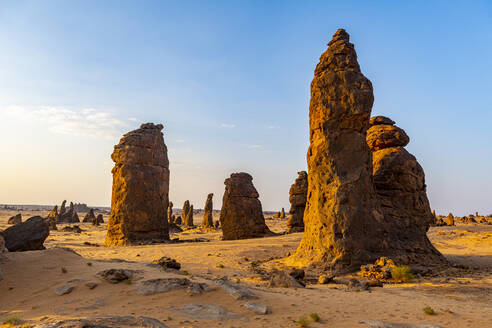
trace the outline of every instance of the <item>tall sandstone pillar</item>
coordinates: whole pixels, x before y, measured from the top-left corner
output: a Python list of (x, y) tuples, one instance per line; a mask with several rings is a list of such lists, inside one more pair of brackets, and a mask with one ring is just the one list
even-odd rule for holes
[(169, 164), (166, 147), (161, 130), (164, 127), (160, 124), (147, 123), (141, 125), (141, 127), (124, 135), (119, 144), (114, 147), (114, 151), (111, 157), (116, 164), (112, 170), (113, 180), (111, 210), (105, 243), (106, 246), (115, 246), (154, 242), (161, 242), (169, 240), (167, 215), (169, 184)]
[(210, 227), (210, 228), (214, 227), (213, 218), (213, 193), (209, 193), (211, 194), (208, 194), (204, 208), (204, 214), (202, 222), (202, 227)]
[(371, 151), (366, 142), (366, 131), (369, 126), (369, 121), (374, 98), (372, 84), (361, 72), (353, 44), (349, 42), (349, 34), (340, 28), (334, 35), (315, 70), (315, 75), (311, 85), (311, 96), (309, 113), (310, 125), (310, 145), (307, 156), (308, 172), (308, 193), (304, 218), (305, 232), (296, 253), (286, 260), (288, 264), (299, 266), (319, 264), (337, 271), (348, 271), (375, 260), (383, 247), (378, 228), (384, 219), (378, 203), (372, 180), (372, 162)]

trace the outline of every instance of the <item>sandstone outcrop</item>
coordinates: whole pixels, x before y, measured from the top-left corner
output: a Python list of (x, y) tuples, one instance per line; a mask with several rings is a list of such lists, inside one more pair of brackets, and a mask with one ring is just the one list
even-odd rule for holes
[(66, 201), (64, 200), (61, 206), (61, 209), (59, 214), (57, 218), (57, 223), (64, 223), (68, 224), (73, 223), (79, 223), (80, 221), (77, 213), (74, 209), (74, 207), (73, 202), (70, 202), (69, 208), (70, 209), (66, 210), (65, 205)]
[(19, 213), (14, 216), (10, 217), (8, 220), (8, 224), (12, 224), (14, 225), (22, 222), (22, 215)]
[(175, 218), (174, 219), (173, 212), (173, 204), (170, 200), (169, 202), (168, 209), (168, 221), (169, 223), (173, 223)]
[(449, 226), (453, 226), (455, 225), (454, 218), (453, 214), (451, 213), (448, 214), (446, 225), (447, 224)]
[(58, 221), (58, 215), (59, 217), (58, 211), (58, 207), (56, 204), (55, 206), (49, 214), (45, 219), (49, 227), (49, 230), (58, 230), (56, 224)]
[(230, 177), (224, 181), (225, 189), (220, 217), (220, 224), (222, 228), (224, 240), (230, 240), (260, 237), (273, 234), (266, 225), (262, 210), (261, 202), (259, 200), (259, 195), (252, 182), (252, 176), (247, 173), (232, 173)]
[(112, 168), (113, 179), (111, 209), (105, 242), (105, 246), (115, 246), (154, 242), (163, 242), (169, 240), (168, 223), (167, 216), (169, 184), (169, 163), (167, 153), (167, 148), (164, 142), (161, 124), (155, 125), (151, 123), (147, 123), (123, 136), (111, 156), (116, 165)]
[(310, 145), (307, 156), (308, 170), (308, 193), (304, 219), (305, 231), (301, 242), (296, 252), (288, 259), (288, 263), (297, 266), (320, 264), (334, 270), (355, 270), (363, 264), (372, 262), (380, 256), (382, 244), (380, 225), (384, 220), (372, 182), (372, 156), (366, 141), (366, 134), (374, 98), (372, 84), (361, 72), (353, 44), (349, 42), (349, 34), (340, 28), (328, 44), (328, 49), (322, 55), (314, 73), (314, 78), (311, 84), (311, 96), (309, 113), (310, 125)]
[[(374, 98), (372, 84), (361, 72), (353, 44), (349, 42), (349, 35), (340, 28), (334, 35), (315, 70), (315, 75), (311, 84), (310, 119), (310, 145), (307, 156), (308, 170), (308, 188), (306, 208), (304, 214), (305, 233), (296, 252), (285, 263), (297, 266), (311, 265), (340, 272), (352, 271), (383, 256), (390, 258), (399, 264), (418, 264), (441, 263), (445, 260), (424, 235), (433, 219), (426, 196), (423, 171), (414, 158), (402, 147), (410, 141), (404, 131), (394, 126), (393, 120), (383, 117), (370, 118)], [(368, 133), (370, 123), (372, 130)]]
[(96, 218), (93, 219), (92, 224), (97, 226), (103, 223), (104, 223), (103, 215), (102, 214), (98, 214)]
[(283, 219), (285, 218), (285, 211), (283, 207), (282, 206), (280, 214), (280, 218)]
[(291, 205), (289, 212), (289, 218), (287, 222), (288, 230), (287, 228), (287, 233), (300, 232), (304, 231), (304, 224), (303, 220), (304, 212), (306, 206), (308, 186), (308, 177), (306, 171), (300, 171), (294, 183), (291, 187), (289, 191), (289, 201)]
[(209, 193), (207, 197), (204, 209), (204, 214), (202, 223), (202, 227), (210, 227), (210, 228), (214, 227), (213, 218), (213, 193)]
[(410, 140), (405, 131), (395, 125), (391, 119), (384, 117), (377, 117), (371, 120), (373, 125), (367, 131), (367, 142), (373, 153), (373, 179), (376, 192), (386, 221), (385, 225), (392, 253), (392, 259), (401, 264), (432, 264), (441, 262), (443, 258), (430, 242), (426, 234), (431, 224), (435, 223), (435, 217), (432, 213), (426, 193), (425, 174), (415, 157), (404, 148)]
[(91, 208), (86, 214), (84, 217), (83, 222), (91, 222), (96, 219), (96, 217), (94, 213), (94, 210)]
[(186, 200), (183, 205), (182, 212), (182, 220), (184, 225), (188, 227), (192, 227), (194, 226), (193, 221), (193, 215), (190, 204), (189, 200)]
[(5, 240), (5, 247), (11, 252), (24, 251), (41, 250), (46, 248), (42, 245), (49, 234), (49, 227), (47, 222), (40, 216), (34, 216), (25, 221), (8, 228), (1, 233)]

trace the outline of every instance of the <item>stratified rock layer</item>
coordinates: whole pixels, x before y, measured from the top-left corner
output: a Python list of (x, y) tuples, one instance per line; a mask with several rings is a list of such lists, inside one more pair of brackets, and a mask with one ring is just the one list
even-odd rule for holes
[(304, 231), (304, 223), (303, 218), (306, 205), (307, 198), (308, 184), (308, 177), (306, 171), (300, 171), (294, 183), (291, 187), (289, 191), (289, 201), (291, 205), (289, 212), (290, 216), (287, 222), (288, 229), (287, 232), (290, 233), (296, 232), (300, 232)]
[(161, 131), (163, 127), (161, 124), (155, 125), (151, 123), (142, 124), (140, 128), (124, 135), (119, 144), (115, 146), (111, 157), (116, 164), (112, 170), (113, 178), (111, 213), (109, 218), (106, 238), (105, 242), (106, 246), (124, 245), (153, 242), (161, 242), (169, 240), (167, 215), (169, 184), (169, 164), (166, 147)]
[(308, 193), (304, 219), (305, 231), (301, 242), (295, 254), (288, 259), (288, 263), (298, 266), (313, 264), (322, 264), (334, 270), (354, 270), (362, 264), (372, 262), (377, 259), (381, 249), (380, 226), (384, 218), (379, 206), (372, 182), (372, 161), (371, 152), (366, 142), (366, 131), (368, 127), (373, 101), (373, 91), (371, 82), (361, 73), (354, 47), (349, 41), (349, 34), (340, 28), (334, 35), (315, 70), (315, 75), (311, 85), (311, 95), (309, 115), (310, 121), (310, 145), (307, 156), (308, 170)]
[(202, 222), (202, 227), (210, 227), (210, 228), (214, 227), (213, 218), (213, 193), (209, 193), (207, 197), (204, 209), (204, 214)]
[(262, 210), (261, 202), (259, 200), (259, 195), (252, 182), (252, 176), (247, 173), (232, 173), (230, 177), (224, 181), (225, 189), (220, 217), (220, 225), (222, 228), (224, 240), (230, 240), (251, 238), (260, 237), (273, 234), (266, 225)]
[(435, 223), (435, 217), (432, 212), (426, 193), (425, 174), (415, 157), (403, 148), (410, 140), (404, 131), (397, 126), (393, 126), (394, 122), (388, 118), (381, 117), (377, 119), (370, 119), (373, 124), (367, 132), (367, 141), (373, 152), (373, 177), (375, 189), (383, 212), (385, 217), (387, 236), (391, 243), (391, 250), (389, 254), (394, 261), (400, 264), (412, 264), (429, 265), (441, 263), (444, 259), (431, 243), (426, 234), (431, 224)]

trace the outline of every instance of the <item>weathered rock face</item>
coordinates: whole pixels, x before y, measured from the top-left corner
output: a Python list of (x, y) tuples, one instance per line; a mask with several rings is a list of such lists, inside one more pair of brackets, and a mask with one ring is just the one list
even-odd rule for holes
[(291, 205), (289, 212), (290, 216), (287, 222), (288, 229), (287, 232), (290, 233), (296, 232), (300, 232), (304, 231), (304, 224), (303, 220), (304, 212), (306, 206), (308, 186), (308, 176), (306, 171), (298, 172), (298, 176), (289, 191), (289, 201)]
[(212, 202), (213, 197), (213, 193), (209, 193), (207, 197), (204, 209), (204, 214), (202, 223), (202, 227), (214, 227), (213, 218), (213, 200)]
[(92, 222), (95, 218), (96, 220), (96, 217), (94, 213), (94, 210), (91, 208), (86, 214), (84, 217), (83, 222)]
[(252, 182), (252, 176), (247, 173), (232, 173), (229, 179), (225, 179), (225, 190), (220, 217), (220, 224), (222, 228), (224, 240), (230, 240), (260, 237), (273, 234), (266, 225), (262, 210), (261, 202), (259, 200), (259, 195)]
[(441, 264), (445, 260), (430, 243), (425, 234), (433, 219), (425, 192), (424, 173), (414, 158), (402, 147), (410, 141), (404, 131), (393, 126), (394, 122), (384, 117), (369, 118), (373, 101), (372, 83), (361, 73), (354, 48), (345, 30), (338, 30), (328, 44), (330, 48), (320, 57), (311, 86), (310, 119), (310, 146), (307, 157), (308, 169), (308, 193), (304, 219), (305, 231), (300, 246), (294, 255), (287, 259), (288, 264), (300, 266), (321, 264), (323, 268), (338, 271), (352, 271), (383, 256), (390, 258), (399, 264)]
[(8, 224), (14, 224), (14, 225), (22, 222), (22, 215), (19, 213), (14, 216), (10, 217), (8, 220)]
[(381, 248), (380, 225), (384, 218), (379, 206), (372, 182), (372, 161), (371, 152), (366, 142), (366, 131), (368, 127), (373, 100), (373, 91), (371, 82), (361, 73), (354, 47), (349, 41), (349, 34), (340, 28), (334, 35), (315, 70), (315, 75), (311, 85), (310, 116), (310, 145), (307, 156), (308, 170), (308, 193), (304, 219), (305, 230), (302, 241), (295, 254), (287, 260), (292, 264), (298, 266), (320, 263), (335, 270), (354, 270), (362, 264), (372, 262), (377, 259)]
[(25, 221), (8, 228), (1, 233), (5, 240), (5, 245), (8, 250), (12, 252), (21, 251), (41, 250), (46, 248), (42, 245), (49, 234), (49, 226), (41, 216), (34, 216)]
[(169, 240), (167, 213), (169, 185), (169, 163), (167, 155), (167, 149), (161, 131), (163, 127), (161, 124), (155, 125), (151, 123), (142, 124), (140, 128), (124, 135), (119, 144), (114, 147), (111, 157), (116, 164), (112, 170), (113, 178), (111, 213), (109, 218), (105, 246), (125, 245), (152, 242), (160, 242)]
[(399, 264), (423, 264), (428, 265), (441, 262), (444, 258), (431, 244), (426, 234), (431, 224), (434, 224), (436, 219), (431, 210), (427, 196), (424, 171), (417, 161), (415, 157), (403, 148), (410, 140), (406, 133), (400, 128), (392, 125), (393, 121), (385, 117), (377, 117), (370, 120), (374, 124), (367, 130), (367, 142), (373, 152), (373, 176), (375, 189), (386, 221), (388, 238), (391, 238), (391, 258)]

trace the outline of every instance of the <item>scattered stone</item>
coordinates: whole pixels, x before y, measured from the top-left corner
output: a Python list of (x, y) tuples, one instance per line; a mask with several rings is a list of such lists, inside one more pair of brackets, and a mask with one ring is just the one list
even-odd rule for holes
[(324, 274), (320, 274), (318, 278), (318, 283), (321, 284), (328, 284), (333, 281), (334, 277), (333, 275)]
[(391, 279), (391, 271), (397, 266), (390, 258), (382, 257), (376, 261), (375, 264), (370, 264), (361, 266), (361, 275), (364, 277), (380, 280), (387, 280)]
[(49, 226), (41, 216), (34, 216), (25, 221), (8, 228), (1, 233), (5, 240), (6, 248), (11, 252), (23, 251), (40, 250), (46, 249), (43, 244), (49, 233)]
[(247, 318), (235, 313), (230, 311), (223, 307), (215, 305), (209, 304), (197, 304), (193, 303), (191, 304), (185, 304), (182, 308), (178, 308), (172, 307), (171, 309), (176, 313), (196, 319), (216, 320), (221, 321), (235, 319), (239, 319), (243, 321), (248, 321)]
[(174, 259), (167, 257), (164, 256), (160, 258), (160, 259), (152, 261), (152, 264), (156, 264), (159, 265), (165, 269), (173, 269), (180, 270), (181, 268), (181, 264)]
[(304, 232), (304, 223), (303, 218), (307, 200), (308, 180), (307, 171), (300, 171), (294, 183), (290, 188), (289, 193), (289, 201), (291, 205), (289, 212), (290, 215), (287, 224), (288, 228), (287, 233), (300, 232)]
[(167, 292), (172, 290), (188, 288), (191, 284), (190, 280), (186, 278), (157, 278), (159, 279), (154, 279), (139, 281), (136, 285), (134, 289), (137, 294), (142, 295), (150, 295)]
[(59, 296), (71, 293), (75, 287), (67, 284), (65, 284), (61, 286), (54, 289), (55, 294)]
[(260, 315), (264, 315), (270, 312), (269, 308), (268, 307), (264, 305), (260, 305), (256, 303), (252, 302), (247, 302), (249, 303), (244, 304), (244, 306), (255, 313)]
[(22, 217), (21, 213), (19, 213), (14, 216), (10, 217), (8, 220), (8, 224), (10, 224), (14, 225), (22, 222)]
[(81, 233), (83, 230), (77, 225), (73, 225), (75, 226), (66, 226), (61, 230), (67, 232)]
[(347, 290), (350, 291), (355, 291), (368, 290), (369, 288), (369, 286), (367, 282), (356, 279), (349, 279), (347, 286)]
[(96, 276), (113, 284), (116, 284), (121, 282), (132, 278), (137, 272), (138, 271), (126, 269), (108, 269), (102, 271), (98, 273), (97, 274)]
[(304, 288), (305, 286), (304, 284), (297, 280), (293, 277), (283, 271), (274, 270), (271, 275), (268, 287), (297, 288)]
[(428, 324), (418, 324), (396, 323), (382, 321), (370, 320), (363, 320), (359, 322), (372, 328), (444, 328), (441, 326), (434, 325)]
[(188, 288), (188, 292), (187, 293), (192, 296), (199, 295), (200, 295), (211, 290), (210, 286), (204, 283), (191, 283)]
[(252, 176), (247, 173), (234, 173), (223, 183), (226, 185), (223, 199), (222, 208), (220, 214), (220, 224), (222, 228), (223, 236), (223, 240), (231, 240), (261, 237), (273, 234), (266, 225), (258, 192), (253, 185), (252, 180)]
[(212, 228), (214, 226), (212, 213), (213, 211), (213, 204), (212, 200), (213, 196), (213, 193), (209, 193), (207, 197), (204, 209), (204, 214), (202, 223), (202, 227), (208, 227)]
[(239, 284), (233, 282), (227, 279), (227, 277), (222, 277), (224, 278), (217, 279), (213, 281), (216, 285), (220, 287), (231, 296), (236, 300), (240, 300), (257, 299), (258, 297), (248, 288)]
[(91, 208), (86, 214), (83, 219), (83, 222), (86, 223), (90, 222), (91, 224), (96, 218), (96, 217), (94, 213), (94, 210)]
[(112, 168), (113, 179), (111, 213), (108, 223), (105, 246), (117, 246), (128, 245), (145, 242), (163, 242), (169, 240), (167, 215), (169, 183), (169, 164), (166, 147), (161, 131), (164, 126), (147, 123), (141, 125), (139, 129), (131, 131), (123, 136), (111, 156), (116, 165)]
[(138, 327), (161, 328), (169, 328), (157, 319), (146, 317), (120, 316), (106, 316), (104, 317), (93, 317), (77, 319), (60, 320), (56, 318), (44, 320), (45, 322), (33, 326), (33, 328), (101, 328), (124, 327)]
[(96, 282), (88, 282), (84, 285), (90, 289), (92, 289), (96, 288), (99, 284)]

